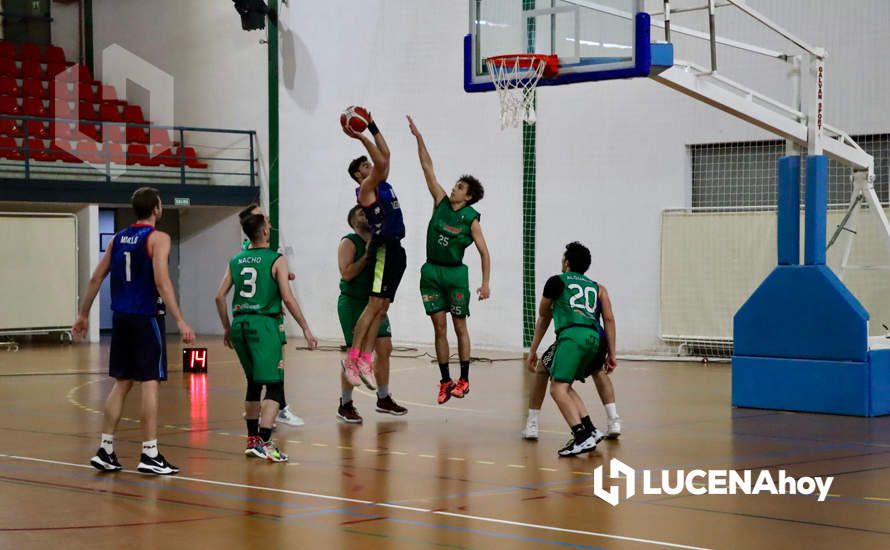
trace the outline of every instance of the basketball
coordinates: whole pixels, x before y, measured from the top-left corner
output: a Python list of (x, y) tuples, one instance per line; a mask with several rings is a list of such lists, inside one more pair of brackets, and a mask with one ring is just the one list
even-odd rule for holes
[(359, 133), (364, 131), (367, 127), (370, 120), (368, 111), (364, 108), (359, 106), (348, 106), (340, 116), (340, 125), (345, 128), (347, 125), (354, 131)]

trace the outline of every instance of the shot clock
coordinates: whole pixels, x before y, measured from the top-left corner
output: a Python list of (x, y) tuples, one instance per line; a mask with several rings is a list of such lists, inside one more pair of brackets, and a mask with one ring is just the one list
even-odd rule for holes
[(208, 353), (207, 348), (183, 348), (182, 362), (182, 368), (183, 372), (192, 373), (208, 373)]

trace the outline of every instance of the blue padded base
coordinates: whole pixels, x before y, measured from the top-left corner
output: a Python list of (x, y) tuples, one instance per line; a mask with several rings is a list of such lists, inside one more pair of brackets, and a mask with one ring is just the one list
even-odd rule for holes
[(870, 416), (869, 397), (869, 364), (864, 362), (846, 362), (739, 356), (732, 356), (732, 405), (742, 407), (862, 416)]
[(868, 313), (830, 269), (823, 265), (805, 265), (801, 266), (779, 266), (774, 269), (736, 313), (734, 319), (734, 352), (739, 356), (855, 362), (867, 363), (867, 329)]
[(877, 416), (890, 414), (890, 349), (881, 349), (868, 352), (870, 368), (870, 407), (869, 416)]

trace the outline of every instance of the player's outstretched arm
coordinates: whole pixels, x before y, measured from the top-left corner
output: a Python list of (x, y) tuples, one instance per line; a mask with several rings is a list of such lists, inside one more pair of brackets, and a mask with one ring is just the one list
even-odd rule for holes
[[(368, 111), (368, 129), (374, 138), (374, 141), (384, 158), (388, 161), (390, 160), (391, 153), (387, 143), (384, 137), (377, 126), (372, 113)], [(386, 172), (383, 179), (388, 178), (389, 169), (388, 162), (387, 164)]]
[(419, 160), (430, 194), (434, 200), (434, 204), (438, 205), (447, 195), (444, 189), (438, 181), (434, 172), (433, 162), (426, 146), (422, 135), (416, 126), (411, 116), (406, 116), (409, 124), (409, 130), (416, 139), (417, 143)]
[(349, 238), (342, 238), (338, 247), (338, 265), (342, 280), (350, 281), (359, 275), (365, 268), (367, 264), (367, 248), (362, 256), (353, 262), (356, 250), (355, 244)]
[(600, 302), (603, 323), (608, 342), (609, 348), (606, 358), (606, 368), (608, 372), (612, 372), (617, 366), (616, 324), (612, 306), (607, 289), (600, 284), (598, 295)]
[(358, 197), (359, 203), (366, 206), (372, 204), (376, 198), (376, 190), (379, 184), (385, 180), (389, 172), (389, 160), (383, 156), (378, 146), (367, 137), (354, 131), (348, 125), (343, 128), (344, 133), (362, 142), (370, 157), (373, 165), (371, 173), (361, 182)]
[(480, 255), (482, 272), (482, 285), (477, 290), (478, 300), (484, 300), (490, 298), (490, 287), (489, 289), (491, 262), (490, 255), (481, 227), (479, 220), (475, 219), (471, 225), (471, 235)]
[(80, 338), (86, 335), (88, 328), (88, 324), (89, 312), (104, 279), (107, 275), (110, 269), (112, 246), (113, 248), (113, 239), (109, 244), (102, 258), (91, 276), (75, 322), (72, 328), (72, 334), (74, 338)]
[(169, 235), (161, 231), (153, 231), (149, 237), (148, 247), (151, 253), (155, 284), (168, 312), (173, 316), (177, 323), (183, 343), (193, 343), (195, 336), (193, 330), (185, 321), (178, 305), (172, 283), (169, 276), (168, 259), (171, 246), (171, 240)]
[(230, 339), (230, 323), (226, 301), (227, 296), (233, 285), (230, 269), (226, 268), (225, 273), (219, 285), (215, 294), (215, 302), (219, 318), (224, 331), (224, 345), (229, 348), (233, 348)]
[(551, 322), (553, 306), (552, 300), (546, 297), (542, 297), (539, 307), (538, 317), (536, 321), (535, 330), (528, 357), (527, 363), (527, 367), (530, 372), (535, 372), (535, 368), (538, 361), (537, 351), (544, 336)]
[(289, 270), (286, 257), (280, 256), (275, 262), (272, 269), (274, 277), (278, 286), (282, 301), (287, 309), (300, 327), (310, 349), (316, 349), (318, 342), (310, 328), (292, 291), (288, 279)]

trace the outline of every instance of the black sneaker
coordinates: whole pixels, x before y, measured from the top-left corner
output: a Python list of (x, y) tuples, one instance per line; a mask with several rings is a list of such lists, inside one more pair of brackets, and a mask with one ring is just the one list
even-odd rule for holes
[(338, 410), (337, 417), (341, 420), (347, 423), (360, 424), (364, 421), (359, 414), (354, 405), (353, 400), (346, 403), (342, 403), (342, 399)]
[(123, 468), (118, 461), (115, 453), (113, 452), (109, 454), (104, 449), (100, 447), (94, 457), (90, 460), (90, 464), (98, 470), (104, 472), (112, 472), (119, 471)]
[(398, 416), (404, 415), (407, 413), (407, 409), (399, 405), (393, 400), (391, 395), (388, 395), (383, 398), (378, 398), (376, 405), (376, 411), (382, 413)]
[(576, 442), (574, 437), (569, 440), (565, 446), (557, 451), (559, 456), (564, 457), (574, 456), (595, 450), (597, 442), (594, 436), (591, 435), (581, 442)]
[(143, 453), (140, 455), (140, 462), (137, 468), (139, 472), (147, 474), (164, 475), (171, 475), (179, 473), (179, 468), (171, 464), (159, 453), (156, 457), (152, 458)]

